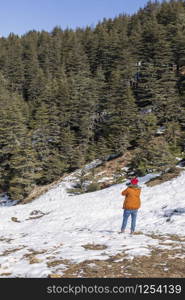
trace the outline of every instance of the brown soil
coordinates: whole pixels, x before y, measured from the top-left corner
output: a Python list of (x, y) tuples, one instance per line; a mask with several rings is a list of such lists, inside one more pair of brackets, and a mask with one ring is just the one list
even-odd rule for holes
[[(59, 261), (49, 266), (58, 265), (57, 269), (47, 277), (75, 278), (120, 278), (166, 278), (185, 278), (185, 237), (179, 237), (175, 235), (165, 236), (158, 236), (153, 234), (149, 236), (159, 240), (161, 246), (171, 246), (171, 249), (163, 249), (151, 247), (151, 254), (148, 256), (137, 256), (130, 260), (124, 252), (120, 253), (105, 260), (87, 260), (83, 262), (79, 263), (72, 263), (69, 261), (60, 260), (62, 264), (66, 264), (66, 269), (62, 270), (60, 267)], [(174, 242), (165, 243), (166, 239), (169, 239)], [(89, 247), (85, 249), (92, 250)]]
[(1, 255), (0, 253), (0, 256), (6, 256), (18, 251), (23, 249), (24, 247), (25, 246), (17, 248), (5, 250)]
[(87, 245), (82, 245), (82, 247), (88, 250), (103, 250), (107, 248), (107, 246), (106, 245), (94, 244), (85, 244)]
[(147, 182), (146, 185), (151, 187), (157, 185), (161, 184), (162, 183), (173, 179), (179, 176), (181, 172), (181, 169), (179, 168), (175, 168), (173, 171), (166, 173), (156, 178), (154, 178)]

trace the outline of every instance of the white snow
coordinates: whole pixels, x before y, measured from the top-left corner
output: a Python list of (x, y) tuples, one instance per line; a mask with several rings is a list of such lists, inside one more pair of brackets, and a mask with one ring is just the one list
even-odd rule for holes
[(84, 170), (89, 170), (96, 167), (101, 165), (103, 163), (102, 160), (98, 159), (96, 160), (95, 160), (84, 167)]
[[(150, 255), (151, 246), (162, 248), (168, 247), (171, 248), (173, 242), (167, 236), (165, 245), (159, 245), (159, 240), (151, 237), (148, 234), (152, 233), (165, 235), (170, 234), (184, 235), (185, 217), (185, 172), (182, 172), (180, 176), (172, 180), (157, 186), (151, 187), (146, 187), (145, 182), (156, 175), (149, 174), (146, 178), (140, 178), (142, 205), (138, 213), (137, 224), (137, 231), (142, 233), (138, 235), (130, 236), (129, 232), (130, 223), (128, 223), (127, 232), (124, 234), (119, 234), (122, 221), (122, 208), (123, 198), (120, 193), (127, 186), (124, 184), (117, 184), (103, 190), (74, 196), (68, 195), (66, 189), (71, 187), (72, 183), (72, 175), (68, 177), (57, 186), (31, 203), (5, 207), (5, 206), (0, 207), (0, 277), (45, 277), (53, 271), (60, 270), (60, 274), (66, 267), (64, 260), (69, 260), (72, 262), (79, 262), (96, 259), (103, 260), (120, 252), (124, 252), (128, 258), (141, 255)], [(82, 246), (89, 245), (104, 245), (106, 249), (98, 250), (86, 249)], [(59, 265), (50, 267), (46, 264), (53, 261), (62, 261)], [(37, 260), (33, 263), (29, 263), (32, 256)], [(12, 217), (16, 217), (18, 222), (12, 222)], [(165, 216), (168, 211), (172, 212), (170, 216)], [(176, 208), (177, 212), (173, 213)]]

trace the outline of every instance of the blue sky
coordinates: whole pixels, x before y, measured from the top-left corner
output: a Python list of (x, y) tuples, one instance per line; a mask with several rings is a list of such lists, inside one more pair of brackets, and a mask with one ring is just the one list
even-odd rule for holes
[(63, 29), (69, 27), (74, 29), (77, 27), (84, 27), (87, 25), (94, 26), (105, 17), (108, 18), (112, 18), (124, 12), (130, 14), (132, 14), (147, 3), (147, 0), (0, 0), (0, 36), (7, 36), (11, 32), (21, 35), (30, 30), (45, 30), (50, 32), (55, 26), (59, 26)]

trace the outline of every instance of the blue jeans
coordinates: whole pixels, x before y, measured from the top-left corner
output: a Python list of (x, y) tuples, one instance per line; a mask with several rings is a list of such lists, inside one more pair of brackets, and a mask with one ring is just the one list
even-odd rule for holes
[(136, 220), (138, 209), (133, 210), (129, 210), (125, 209), (123, 213), (123, 220), (121, 230), (125, 230), (126, 226), (127, 226), (127, 222), (130, 215), (131, 215), (131, 232), (134, 232), (135, 231), (136, 221)]

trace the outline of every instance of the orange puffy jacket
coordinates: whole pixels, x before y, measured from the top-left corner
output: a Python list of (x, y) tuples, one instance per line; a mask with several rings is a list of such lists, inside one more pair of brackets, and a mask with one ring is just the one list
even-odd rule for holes
[(136, 186), (137, 187), (130, 186), (121, 193), (125, 198), (123, 205), (123, 209), (134, 210), (140, 208), (141, 204), (140, 198), (141, 190), (140, 188)]

